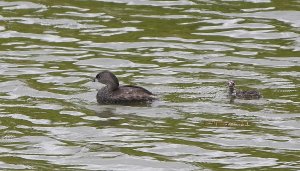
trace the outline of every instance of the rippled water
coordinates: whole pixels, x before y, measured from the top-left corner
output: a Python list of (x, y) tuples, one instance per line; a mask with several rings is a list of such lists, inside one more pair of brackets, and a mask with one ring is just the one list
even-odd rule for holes
[[(192, 0), (157, 1), (145, 0), (46, 1), (0, 1), (0, 134), (0, 168), (8, 170), (20, 169), (29, 170), (180, 170), (259, 170), (300, 170), (300, 96), (299, 92), (300, 64), (299, 52), (300, 48), (300, 2), (296, 0), (283, 1), (269, 0)], [(160, 99), (149, 106), (98, 105), (95, 98), (96, 92), (102, 85), (90, 81), (100, 70), (112, 70), (123, 84), (132, 84), (142, 86), (157, 94)], [(240, 89), (258, 88), (264, 96), (259, 100), (236, 100), (232, 102), (226, 97), (226, 82), (230, 79), (235, 79)]]

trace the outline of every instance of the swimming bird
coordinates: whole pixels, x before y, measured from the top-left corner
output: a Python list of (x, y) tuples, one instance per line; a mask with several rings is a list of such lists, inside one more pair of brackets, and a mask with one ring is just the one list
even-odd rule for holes
[(98, 73), (94, 79), (94, 82), (97, 81), (101, 83), (106, 85), (105, 87), (101, 88), (98, 92), (96, 96), (97, 102), (100, 104), (123, 104), (140, 103), (151, 102), (156, 99), (155, 95), (146, 89), (142, 87), (130, 85), (126, 85), (120, 86), (119, 83), (118, 78), (111, 72), (106, 70), (99, 73)]
[(244, 91), (240, 90), (236, 90), (235, 87), (235, 81), (231, 80), (229, 80), (227, 84), (228, 85), (228, 89), (229, 97), (234, 98), (244, 99), (248, 100), (253, 99), (258, 99), (262, 97), (260, 93), (256, 90), (246, 90)]

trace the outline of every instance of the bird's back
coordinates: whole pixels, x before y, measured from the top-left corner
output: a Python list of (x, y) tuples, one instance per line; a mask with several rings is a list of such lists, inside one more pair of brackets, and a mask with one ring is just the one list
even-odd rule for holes
[(117, 90), (113, 91), (113, 97), (115, 100), (124, 101), (150, 101), (155, 99), (153, 94), (149, 91), (144, 88), (137, 86), (126, 85), (124, 86), (120, 86)]
[(146, 102), (150, 102), (156, 99), (154, 95), (149, 91), (144, 88), (137, 86), (126, 85), (124, 86), (119, 86), (118, 89), (111, 91), (107, 89), (104, 88), (100, 90), (99, 91), (97, 95), (97, 100), (99, 103), (103, 103), (110, 104), (108, 103), (115, 104), (122, 104), (122, 103), (126, 104), (133, 103)]
[(246, 91), (238, 91), (237, 90), (236, 95), (238, 98), (249, 99), (257, 99), (261, 98), (261, 95), (258, 91), (254, 90), (248, 90)]

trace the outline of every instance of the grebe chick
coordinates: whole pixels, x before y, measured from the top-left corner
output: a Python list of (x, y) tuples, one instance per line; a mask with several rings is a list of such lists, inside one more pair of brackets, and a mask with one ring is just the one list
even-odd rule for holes
[(260, 93), (256, 90), (246, 90), (244, 91), (240, 90), (236, 90), (235, 87), (235, 82), (233, 80), (229, 80), (227, 86), (228, 84), (228, 89), (229, 97), (233, 98), (246, 99), (248, 100), (253, 99), (258, 99), (262, 97)]

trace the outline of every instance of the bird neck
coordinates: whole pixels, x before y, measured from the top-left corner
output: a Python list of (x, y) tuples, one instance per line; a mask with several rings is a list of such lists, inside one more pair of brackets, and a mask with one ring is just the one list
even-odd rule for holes
[(106, 84), (108, 89), (112, 91), (118, 89), (119, 85), (118, 83), (114, 82), (108, 82), (110, 83)]
[(229, 95), (234, 95), (235, 93), (235, 88), (236, 87), (232, 86), (230, 87), (229, 88)]

